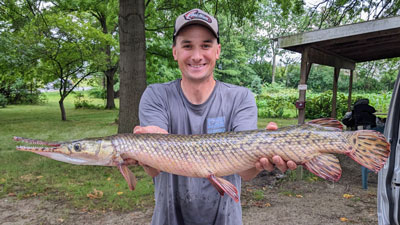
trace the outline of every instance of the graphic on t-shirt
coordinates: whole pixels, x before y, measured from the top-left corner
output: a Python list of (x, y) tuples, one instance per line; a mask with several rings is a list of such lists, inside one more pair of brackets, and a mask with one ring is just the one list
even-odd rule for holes
[(225, 124), (225, 117), (218, 117), (214, 118), (207, 118), (207, 133), (215, 133), (224, 132), (226, 131)]

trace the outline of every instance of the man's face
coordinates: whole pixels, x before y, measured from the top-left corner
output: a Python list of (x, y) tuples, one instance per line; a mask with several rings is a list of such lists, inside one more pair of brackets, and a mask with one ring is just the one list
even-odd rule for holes
[(199, 25), (189, 25), (181, 30), (176, 38), (176, 44), (173, 48), (173, 55), (175, 60), (177, 61), (182, 74), (183, 79), (186, 79), (194, 81), (201, 81), (213, 76), (213, 71), (216, 64), (216, 60), (219, 58), (221, 47), (216, 38), (211, 32), (211, 31), (204, 27)]

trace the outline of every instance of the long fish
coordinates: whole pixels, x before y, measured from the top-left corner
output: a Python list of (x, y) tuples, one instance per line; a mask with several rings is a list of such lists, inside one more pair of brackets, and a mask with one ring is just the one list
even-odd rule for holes
[(136, 178), (127, 166), (140, 162), (162, 171), (184, 176), (208, 178), (213, 185), (221, 195), (227, 194), (238, 203), (239, 197), (236, 187), (221, 177), (241, 172), (254, 167), (256, 161), (262, 157), (271, 158), (275, 155), (281, 156), (283, 160), (291, 160), (307, 169), (316, 175), (327, 180), (338, 181), (341, 175), (341, 169), (338, 159), (331, 153), (345, 154), (368, 169), (377, 172), (382, 168), (390, 153), (390, 145), (382, 134), (373, 130), (342, 131), (343, 126), (339, 121), (329, 118), (323, 118), (310, 121), (305, 124), (286, 127), (274, 131), (260, 130), (193, 135), (161, 134), (120, 134), (112, 136), (97, 138), (90, 138), (66, 142), (49, 142), (19, 137), (14, 137), (14, 140), (41, 146), (16, 146), (17, 150), (28, 151), (63, 162), (81, 165), (117, 166), (127, 182), (130, 189), (134, 190), (136, 183)]

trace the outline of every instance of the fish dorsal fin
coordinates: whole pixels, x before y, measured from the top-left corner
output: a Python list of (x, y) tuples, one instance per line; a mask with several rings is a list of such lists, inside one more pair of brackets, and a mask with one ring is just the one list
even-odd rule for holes
[(208, 176), (208, 178), (211, 183), (217, 190), (220, 194), (222, 196), (226, 193), (236, 202), (240, 201), (239, 200), (239, 195), (237, 190), (235, 186), (231, 183), (223, 178), (217, 177), (213, 174), (212, 174)]
[(307, 122), (306, 124), (311, 125), (318, 129), (319, 128), (322, 130), (343, 131), (343, 124), (339, 121), (333, 118), (321, 118), (319, 119), (315, 119)]
[(121, 173), (127, 182), (130, 190), (134, 190), (137, 182), (136, 179), (135, 175), (133, 173), (128, 167), (128, 166), (122, 163), (118, 164), (118, 166)]
[(341, 171), (342, 171), (340, 166), (339, 161), (334, 155), (330, 154), (324, 154), (318, 154), (316, 155), (308, 161), (303, 164), (303, 166), (311, 172), (320, 177), (327, 180), (333, 181), (337, 181), (340, 179), (341, 175)]

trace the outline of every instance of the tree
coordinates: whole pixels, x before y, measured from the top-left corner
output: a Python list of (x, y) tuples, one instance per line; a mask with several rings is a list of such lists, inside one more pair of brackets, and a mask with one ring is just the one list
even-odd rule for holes
[(105, 55), (105, 66), (102, 71), (105, 77), (106, 95), (106, 109), (115, 109), (115, 104), (114, 100), (115, 96), (114, 85), (115, 75), (118, 70), (119, 59), (118, 26), (118, 0), (103, 1), (101, 0), (80, 0), (76, 1), (62, 0), (55, 0), (51, 1), (56, 5), (59, 10), (71, 12), (87, 13), (95, 18), (96, 22), (91, 25), (103, 32), (104, 35), (108, 37), (108, 41), (104, 43), (102, 49)]
[(104, 62), (102, 53), (100, 55), (100, 47), (105, 41), (102, 33), (91, 27), (90, 23), (84, 21), (88, 18), (81, 18), (78, 13), (63, 14), (45, 13), (37, 11), (40, 16), (33, 21), (38, 23), (36, 34), (35, 39), (38, 40), (38, 45), (43, 46), (39, 52), (41, 56), (38, 71), (41, 71), (42, 78), (48, 82), (58, 79), (56, 86), (58, 86), (60, 96), (59, 105), (61, 112), (61, 120), (67, 120), (64, 104), (65, 99), (74, 89), (82, 81), (87, 77), (102, 70), (101, 62)]
[(119, 23), (120, 51), (120, 101), (119, 122), (118, 133), (131, 133), (133, 129), (133, 125), (139, 124), (138, 111), (139, 102), (142, 94), (146, 86), (146, 54), (145, 31), (145, 17), (144, 19), (145, 5), (144, 0), (120, 0)]
[(310, 18), (314, 18), (310, 22), (314, 20), (315, 24), (310, 23), (310, 25), (315, 25), (318, 29), (336, 26), (340, 25), (368, 20), (372, 20), (380, 18), (394, 16), (399, 15), (400, 5), (400, 1), (396, 0), (392, 1), (382, 0), (372, 0), (368, 1), (350, 0), (319, 0), (316, 4), (312, 5), (310, 10), (308, 14)]

